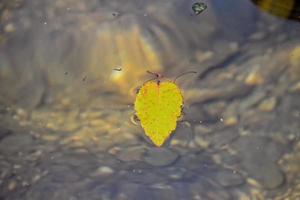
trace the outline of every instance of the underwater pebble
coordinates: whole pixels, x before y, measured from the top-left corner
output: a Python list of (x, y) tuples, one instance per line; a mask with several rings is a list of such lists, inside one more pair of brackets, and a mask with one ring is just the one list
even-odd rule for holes
[(265, 38), (266, 37), (266, 33), (261, 31), (260, 32), (256, 32), (249, 36), (249, 39), (252, 40), (261, 40)]
[(230, 42), (229, 45), (229, 49), (233, 52), (235, 52), (239, 50), (239, 44), (236, 42)]
[(17, 186), (17, 185), (16, 181), (11, 181), (8, 185), (8, 190), (11, 191), (15, 190)]
[(93, 127), (100, 127), (105, 125), (105, 122), (101, 119), (91, 119), (93, 120), (89, 120), (89, 125)]
[(24, 187), (30, 186), (30, 184), (26, 181), (22, 181), (22, 184), (20, 184)]
[(194, 198), (191, 199), (200, 200), (204, 200), (208, 199), (213, 200), (230, 200), (232, 199), (230, 195), (227, 191), (211, 181), (212, 182), (206, 181), (204, 178), (204, 180), (190, 184), (189, 191), (190, 195)]
[(186, 170), (184, 169), (177, 169), (175, 170), (173, 171), (175, 172), (171, 172), (169, 176), (170, 179), (177, 180), (181, 180), (179, 179), (183, 178), (184, 174)]
[(62, 98), (60, 101), (61, 105), (65, 108), (69, 108), (71, 106), (71, 102), (72, 103), (70, 98)]
[[(282, 156), (278, 163), (280, 164), (281, 168), (283, 168), (284, 171), (286, 175), (286, 181), (296, 180), (299, 176), (300, 168), (300, 141), (299, 141), (294, 145), (293, 150), (293, 151)], [(300, 184), (298, 184), (299, 185), (300, 187)], [(299, 189), (298, 191), (300, 191)]]
[(0, 127), (0, 141), (12, 134), (13, 133), (9, 130), (5, 128)]
[(290, 64), (293, 66), (291, 67), (295, 67), (299, 68), (300, 60), (299, 61), (300, 57), (300, 46), (299, 46), (295, 47), (295, 48), (291, 50), (289, 60), (290, 58)]
[(170, 143), (171, 146), (179, 146), (186, 147), (188, 144), (193, 138), (193, 132), (190, 126), (190, 124), (179, 124), (175, 131), (171, 137), (172, 137)]
[(250, 178), (247, 178), (246, 181), (247, 183), (253, 186), (258, 188), (262, 188), (262, 185), (254, 179)]
[(20, 108), (16, 110), (17, 115), (22, 119), (24, 119), (28, 118), (28, 113), (23, 109)]
[(96, 170), (96, 171), (92, 173), (92, 176), (97, 177), (97, 176), (106, 177), (112, 175), (114, 172), (115, 171), (111, 168), (107, 166), (102, 166), (100, 167)]
[(20, 169), (21, 167), (21, 165), (18, 165), (17, 164), (13, 165), (13, 168), (16, 169)]
[(261, 85), (264, 81), (264, 80), (261, 74), (257, 71), (254, 71), (252, 72), (247, 76), (245, 80), (245, 84), (252, 86), (254, 86)]
[(41, 139), (49, 142), (54, 142), (58, 140), (59, 138), (59, 136), (57, 135), (52, 135), (45, 133), (46, 134), (42, 134), (40, 137)]
[(11, 33), (16, 31), (16, 28), (14, 24), (10, 23), (8, 24), (4, 27), (4, 31), (8, 33)]
[[(51, 165), (51, 167), (49, 175), (50, 176), (52, 181), (56, 183), (63, 183), (70, 182), (70, 183), (78, 181), (80, 178), (80, 174), (78, 174), (75, 170), (71, 170), (69, 166), (61, 164), (62, 165)], [(54, 161), (59, 162), (59, 158)], [(69, 162), (73, 164), (73, 163), (69, 161)], [(67, 157), (66, 159), (68, 159)]]
[(181, 141), (177, 139), (173, 139), (170, 141), (170, 145), (173, 146), (182, 145)]
[(32, 138), (29, 134), (25, 134), (14, 134), (9, 137), (4, 138), (1, 142), (0, 148), (0, 152), (4, 154), (11, 155), (22, 152), (29, 152), (34, 146), (36, 142)]
[(209, 147), (210, 143), (209, 141), (204, 140), (204, 138), (200, 137), (202, 136), (196, 135), (194, 140), (196, 145), (197, 145), (201, 148), (205, 149)]
[(251, 136), (245, 136), (241, 137), (231, 145), (238, 151), (238, 155), (242, 158), (242, 165), (246, 170), (249, 174), (251, 178), (253, 178), (259, 182), (264, 188), (269, 189), (274, 189), (278, 187), (283, 183), (284, 179), (283, 174), (276, 163), (282, 153), (283, 147), (278, 143), (273, 141), (268, 138), (249, 135)]
[(225, 118), (224, 123), (225, 126), (232, 126), (237, 125), (238, 121), (237, 117), (233, 116), (231, 117)]
[(194, 128), (195, 135), (207, 134), (208, 133), (212, 132), (212, 130), (206, 126), (204, 125), (200, 125), (202, 124), (198, 125), (195, 125)]
[(237, 139), (239, 137), (239, 133), (237, 129), (234, 127), (229, 127), (223, 130), (218, 131), (211, 136), (206, 138), (207, 141), (210, 142), (211, 145), (217, 148), (221, 148), (228, 145), (229, 144), (233, 141)]
[(0, 45), (4, 44), (6, 40), (6, 39), (3, 34), (0, 34)]
[(277, 99), (275, 97), (271, 97), (271, 98), (266, 99), (261, 102), (258, 107), (261, 111), (268, 112), (273, 111), (273, 110), (275, 107), (277, 103)]
[(293, 81), (299, 81), (300, 77), (300, 46), (298, 46), (291, 50), (289, 57), (290, 65), (288, 70), (289, 74), (289, 79)]
[(117, 156), (119, 159), (125, 162), (134, 161), (140, 161), (143, 154), (145, 153), (146, 149), (144, 146), (134, 146), (122, 150)]
[(179, 157), (177, 153), (169, 149), (161, 148), (151, 148), (147, 150), (147, 151), (144, 155), (144, 161), (150, 165), (157, 166), (166, 166), (171, 164), (176, 161), (177, 158)]
[(199, 63), (200, 63), (204, 62), (213, 58), (214, 54), (214, 52), (210, 51), (202, 52), (204, 51), (196, 51), (195, 56), (195, 57)]
[(240, 174), (235, 172), (235, 173), (231, 170), (225, 170), (227, 171), (222, 171), (216, 172), (216, 174), (214, 176), (217, 182), (219, 182), (222, 186), (226, 187), (231, 186), (236, 186), (241, 184), (244, 183), (245, 180), (243, 178)]
[(219, 165), (223, 163), (222, 162), (221, 155), (219, 154), (214, 154), (213, 156), (212, 154), (212, 159), (214, 162), (215, 163)]
[(151, 199), (158, 199), (171, 200), (176, 199), (176, 193), (174, 189), (170, 186), (162, 183), (161, 184), (157, 183), (159, 184), (155, 184), (150, 187), (145, 186), (141, 186), (139, 187), (137, 192), (136, 193), (136, 199), (145, 199), (145, 195)]
[(102, 117), (105, 113), (104, 113), (101, 111), (90, 111), (88, 112), (83, 113), (79, 114), (83, 117), (86, 116), (86, 118), (90, 120), (94, 119), (98, 119)]
[(262, 90), (256, 90), (258, 91), (254, 91), (251, 96), (250, 96), (246, 98), (242, 100), (244, 101), (239, 102), (238, 108), (239, 107), (241, 114), (244, 111), (249, 109), (253, 107), (258, 103), (264, 98), (265, 98), (266, 94), (266, 92)]
[(109, 153), (113, 155), (116, 155), (122, 151), (122, 148), (121, 148), (117, 146), (113, 147), (108, 150), (108, 154)]
[(40, 181), (41, 175), (39, 174), (37, 174), (33, 176), (32, 179), (32, 183), (34, 183), (38, 181), (39, 179)]
[(292, 93), (300, 92), (300, 81), (296, 83), (290, 87), (288, 91)]

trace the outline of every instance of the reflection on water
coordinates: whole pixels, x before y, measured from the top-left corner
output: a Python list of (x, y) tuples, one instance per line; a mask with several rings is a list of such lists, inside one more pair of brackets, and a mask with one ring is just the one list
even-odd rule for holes
[[(261, 11), (252, 1), (202, 1), (208, 7), (197, 15), (193, 15), (193, 5), (199, 1), (161, 1), (129, 0), (122, 2), (111, 0), (92, 0), (88, 1), (70, 0), (9, 0), (0, 2), (0, 185), (0, 199), (196, 199), (292, 199), (300, 199), (300, 156), (299, 152), (300, 106), (300, 42), (299, 38), (300, 22), (285, 20)], [(155, 148), (145, 136), (140, 126), (131, 122), (134, 117), (133, 103), (136, 89), (148, 79), (147, 70), (161, 73), (168, 77), (175, 77), (182, 72), (197, 71), (198, 75), (181, 78), (178, 82), (184, 97), (184, 114), (171, 138), (160, 148)]]
[(288, 1), (282, 0), (275, 1), (261, 0), (252, 0), (252, 2), (256, 4), (260, 9), (273, 15), (287, 19), (290, 19), (300, 21), (300, 6), (299, 1), (293, 0), (286, 0)]

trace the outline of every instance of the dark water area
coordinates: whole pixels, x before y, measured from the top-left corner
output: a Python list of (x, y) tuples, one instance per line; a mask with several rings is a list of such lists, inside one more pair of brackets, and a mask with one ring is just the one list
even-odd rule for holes
[[(65, 200), (157, 200), (300, 200), (300, 24), (297, 18), (298, 8), (297, 1), (287, 1), (213, 0), (209, 1), (163, 0), (121, 0), (1, 0), (0, 5), (0, 199), (11, 200), (38, 200), (42, 199)], [(144, 133), (139, 121), (135, 119), (134, 103), (137, 89), (146, 81), (152, 78), (146, 70), (159, 73), (170, 79), (188, 71), (196, 71), (197, 74), (183, 76), (177, 82), (184, 99), (183, 114), (178, 120), (176, 129), (161, 147), (155, 147)], [(208, 6), (196, 14), (193, 5), (200, 2)]]

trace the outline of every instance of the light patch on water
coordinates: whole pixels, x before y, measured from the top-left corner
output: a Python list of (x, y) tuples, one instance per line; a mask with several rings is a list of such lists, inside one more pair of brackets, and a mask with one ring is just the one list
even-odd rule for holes
[[(96, 42), (94, 42), (89, 55), (89, 61), (90, 71), (103, 76), (103, 69), (111, 72), (109, 78), (112, 83), (117, 85), (120, 92), (128, 95), (131, 88), (136, 86), (144, 81), (143, 78), (145, 75), (146, 70), (159, 71), (163, 68), (159, 57), (148, 41), (144, 39), (138, 26), (135, 25), (130, 28), (121, 31), (116, 25), (108, 28), (100, 28), (96, 38)], [(117, 66), (122, 66), (122, 71), (113, 70)]]

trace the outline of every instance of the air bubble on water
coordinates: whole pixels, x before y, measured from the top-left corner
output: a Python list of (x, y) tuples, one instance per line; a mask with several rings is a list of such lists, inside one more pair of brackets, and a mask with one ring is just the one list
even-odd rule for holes
[(118, 17), (119, 15), (119, 13), (118, 12), (114, 12), (112, 13), (113, 17)]
[(138, 126), (138, 124), (139, 120), (135, 114), (131, 116), (130, 119), (131, 123), (137, 126)]
[(142, 170), (140, 169), (133, 169), (132, 172), (135, 173), (141, 174), (142, 172)]
[(22, 185), (23, 187), (27, 187), (31, 185), (27, 182), (25, 180), (24, 182), (23, 180)]
[(113, 69), (115, 71), (122, 71), (122, 67), (119, 66)]

